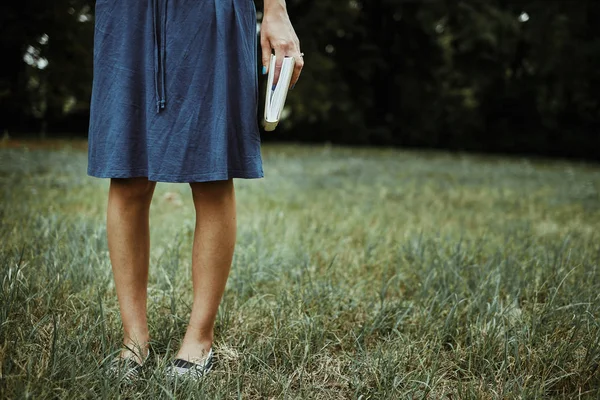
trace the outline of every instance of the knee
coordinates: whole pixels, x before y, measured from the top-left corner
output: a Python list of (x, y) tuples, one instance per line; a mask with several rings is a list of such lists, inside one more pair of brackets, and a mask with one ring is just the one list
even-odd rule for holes
[(224, 201), (232, 199), (234, 196), (234, 190), (233, 179), (228, 180), (201, 182), (191, 182), (190, 185), (193, 197), (195, 202), (202, 201), (204, 202), (209, 201)]
[(146, 178), (112, 178), (110, 184), (110, 191), (115, 195), (119, 196), (121, 199), (131, 201), (147, 201), (151, 200), (155, 188), (156, 182), (150, 181)]

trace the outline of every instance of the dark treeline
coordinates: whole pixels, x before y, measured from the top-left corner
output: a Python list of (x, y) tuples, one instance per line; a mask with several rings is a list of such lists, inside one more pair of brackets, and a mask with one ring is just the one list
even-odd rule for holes
[[(288, 0), (288, 9), (302, 44), (306, 65), (301, 81), (288, 98), (290, 114), (276, 132), (263, 135), (265, 142), (271, 139), (368, 145), (387, 145), (530, 154), (598, 159), (600, 149), (600, 1), (594, 0), (422, 0)], [(2, 58), (0, 65), (0, 129), (16, 137), (21, 132), (39, 132), (44, 135), (71, 133), (86, 134), (92, 71), (93, 0), (29, 0), (3, 3), (0, 7), (0, 42)]]

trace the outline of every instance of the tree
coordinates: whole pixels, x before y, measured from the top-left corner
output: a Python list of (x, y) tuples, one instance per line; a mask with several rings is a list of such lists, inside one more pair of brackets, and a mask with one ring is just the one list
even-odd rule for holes
[(45, 125), (43, 121), (53, 122), (65, 117), (65, 107), (70, 104), (81, 107), (89, 106), (93, 25), (92, 15), (94, 2), (90, 0), (59, 0), (53, 1), (32, 0), (24, 2), (3, 2), (0, 6), (0, 45), (3, 51), (3, 61), (0, 65), (0, 130), (28, 130)]
[[(597, 0), (560, 1), (550, 0), (287, 0), (288, 11), (300, 39), (306, 65), (300, 82), (288, 98), (289, 116), (280, 125), (277, 135), (264, 135), (263, 140), (326, 141), (348, 144), (419, 146), (459, 150), (493, 151), (598, 158), (600, 151), (600, 101), (597, 94), (600, 84), (600, 6)], [(27, 131), (38, 129), (47, 120), (49, 132), (70, 128), (86, 133), (92, 70), (93, 0), (24, 1), (0, 4), (0, 38), (4, 59), (0, 67), (0, 128)], [(22, 59), (29, 52), (29, 58), (48, 60), (46, 68), (38, 68)], [(263, 1), (256, 0), (260, 22)], [(75, 114), (82, 117), (73, 123)]]

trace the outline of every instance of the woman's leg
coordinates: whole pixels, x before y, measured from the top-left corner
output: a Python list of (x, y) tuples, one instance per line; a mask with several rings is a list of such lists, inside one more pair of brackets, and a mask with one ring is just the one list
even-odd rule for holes
[(177, 357), (191, 361), (201, 359), (208, 351), (213, 344), (214, 325), (218, 308), (224, 292), (232, 261), (236, 238), (236, 214), (235, 197), (233, 179), (225, 181), (201, 182), (190, 183), (196, 214), (196, 219), (192, 257), (193, 303), (189, 324)]
[(111, 179), (109, 193), (107, 215), (107, 234), (109, 251), (124, 331), (123, 345), (136, 351), (133, 355), (130, 350), (125, 350), (121, 353), (121, 357), (133, 357), (139, 363), (145, 358), (149, 339), (146, 312), (146, 302), (150, 246), (149, 221), (149, 209), (156, 182), (149, 181), (145, 178), (130, 178), (126, 179)]

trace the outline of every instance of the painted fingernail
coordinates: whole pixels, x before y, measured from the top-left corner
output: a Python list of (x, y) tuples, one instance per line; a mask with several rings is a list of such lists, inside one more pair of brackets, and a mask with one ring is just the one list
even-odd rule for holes
[(267, 72), (267, 68), (268, 67), (264, 66), (262, 68), (262, 73), (264, 76)]
[(275, 90), (276, 86), (276, 85), (275, 83), (272, 87), (272, 90)]
[(291, 90), (293, 90), (295, 88), (296, 84), (293, 84), (290, 89)]

